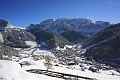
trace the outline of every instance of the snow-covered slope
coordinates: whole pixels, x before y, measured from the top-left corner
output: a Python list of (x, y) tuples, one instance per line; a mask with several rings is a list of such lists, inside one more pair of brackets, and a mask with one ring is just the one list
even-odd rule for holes
[[(23, 48), (25, 49), (19, 48), (15, 48), (17, 51), (18, 49), (21, 54), (19, 54), (23, 56), (24, 57), (29, 55), (27, 54), (31, 55), (35, 55), (39, 57), (40, 59), (40, 56), (50, 55), (51, 57), (55, 57), (49, 50), (45, 49), (45, 51), (43, 48), (45, 48), (41, 45), (39, 45), (35, 42), (31, 41), (25, 41), (27, 45), (32, 46), (29, 48)], [(41, 48), (42, 48), (44, 50), (41, 50)]]
[(14, 26), (8, 21), (4, 19), (0, 19), (0, 42), (3, 43), (7, 44), (8, 46), (15, 47), (29, 47), (27, 46), (26, 45), (24, 41), (26, 40), (29, 41), (27, 40), (31, 41), (35, 41), (35, 36), (34, 36), (30, 33), (26, 31), (24, 31), (26, 30), (15, 26)]
[[(64, 46), (66, 47), (66, 49), (64, 47), (64, 50), (58, 49), (64, 52), (64, 53), (58, 53), (59, 55), (59, 56), (61, 57), (58, 57), (53, 55), (53, 53), (49, 51), (43, 50), (39, 50), (41, 49), (37, 48), (38, 45), (34, 42), (29, 41), (25, 41), (27, 44), (32, 45), (34, 45), (30, 47), (32, 48), (23, 49), (19, 52), (22, 54), (20, 54), (16, 57), (17, 56), (12, 57), (12, 60), (17, 62), (20, 63), (25, 64), (22, 67), (23, 70), (37, 69), (41, 69), (46, 70), (46, 66), (44, 65), (45, 61), (45, 55), (50, 55), (52, 59), (52, 68), (48, 70), (52, 71), (64, 73), (69, 74), (77, 75), (86, 77), (95, 78), (98, 80), (119, 80), (120, 78), (120, 73), (119, 73), (113, 69), (107, 70), (108, 69), (102, 70), (104, 69), (99, 69), (99, 71), (93, 72), (90, 70), (89, 69), (90, 67), (94, 65), (94, 66), (97, 65), (100, 67), (108, 67), (103, 64), (103, 66), (102, 66), (95, 62), (88, 61), (87, 62), (85, 58), (77, 56), (77, 55), (75, 56), (78, 61), (79, 64), (73, 65), (67, 65), (67, 62), (64, 66), (64, 64), (61, 64), (61, 62), (64, 63), (66, 62), (63, 60), (62, 61), (62, 56), (61, 56), (60, 56), (62, 54), (65, 54), (63, 55), (63, 59), (68, 59), (70, 59), (68, 60), (73, 59), (68, 56), (69, 54), (71, 55), (69, 56), (74, 56), (75, 52), (74, 54), (74, 49), (79, 49), (77, 52), (81, 52), (81, 51), (83, 52), (80, 48), (81, 48), (81, 45), (67, 46), (69, 45)], [(52, 77), (44, 75), (45, 74), (39, 74), (33, 73), (31, 74), (37, 77), (41, 80), (60, 80), (60, 79), (56, 77)], [(68, 55), (66, 55), (65, 52), (64, 51), (67, 49), (70, 51)], [(34, 49), (35, 46), (36, 48), (36, 49), (33, 54), (31, 53), (32, 52), (30, 51)], [(67, 56), (69, 57), (70, 58), (65, 57)], [(78, 47), (79, 47), (79, 48), (75, 48)], [(59, 52), (61, 51), (57, 51)], [(80, 80), (82, 80), (81, 78)], [(68, 62), (69, 64), (69, 61)], [(57, 65), (59, 66), (56, 66)], [(83, 69), (85, 70), (82, 70)]]
[[(85, 71), (81, 71), (81, 67), (79, 65), (67, 66), (59, 64), (58, 65), (60, 66), (54, 66), (56, 63), (53, 62), (52, 64), (53, 64), (52, 68), (48, 70), (52, 71), (59, 72), (63, 73), (76, 75), (90, 77), (90, 78), (94, 78), (98, 80), (119, 80), (120, 78), (120, 73), (117, 72), (113, 70), (101, 70), (98, 72), (91, 72), (90, 70), (86, 69)], [(45, 60), (44, 59), (38, 60), (35, 61), (30, 59), (31, 58), (27, 59), (24, 58), (18, 61), (21, 63), (23, 62), (30, 63), (34, 63), (29, 65), (25, 65), (21, 68), (24, 70), (37, 69), (41, 69), (46, 70), (46, 66), (44, 66)], [(60, 80), (58, 78), (46, 77), (45, 75), (37, 74), (32, 74), (36, 76), (41, 80)], [(83, 64), (87, 69), (89, 66), (85, 64)], [(82, 80), (84, 79), (79, 79)], [(115, 75), (112, 75), (113, 74)]]
[(69, 19), (65, 18), (61, 18), (57, 19), (48, 19), (43, 21), (39, 24), (32, 24), (28, 27), (27, 28), (28, 31), (32, 31), (32, 30), (36, 29), (36, 31), (38, 31), (42, 29), (47, 31), (60, 33), (70, 30), (78, 31), (79, 32), (83, 32), (87, 33), (94, 34), (103, 29), (111, 25), (110, 24), (109, 22), (97, 21), (95, 23), (92, 21), (88, 19), (80, 18)]
[(25, 70), (22, 70), (19, 64), (15, 62), (11, 61), (4, 60), (0, 60), (0, 80), (40, 80), (38, 78), (34, 76), (29, 73), (24, 71)]

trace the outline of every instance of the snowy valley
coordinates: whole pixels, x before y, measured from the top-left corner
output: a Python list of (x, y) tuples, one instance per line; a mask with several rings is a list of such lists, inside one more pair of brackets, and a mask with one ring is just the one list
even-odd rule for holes
[[(120, 27), (119, 24), (114, 29), (115, 33), (113, 31), (110, 36), (104, 35), (106, 36), (102, 38), (102, 34), (107, 32), (107, 30), (109, 34), (111, 31), (110, 23), (108, 22), (97, 21), (95, 23), (90, 20), (86, 19), (78, 18), (80, 19), (68, 19), (64, 18), (66, 19), (49, 19), (44, 21), (39, 24), (31, 24), (27, 29), (23, 29), (12, 26), (8, 21), (1, 19), (0, 22), (0, 28), (1, 32), (0, 37), (0, 43), (1, 41), (0, 50), (0, 80), (84, 80), (88, 78), (88, 80), (119, 80), (120, 78), (120, 73), (119, 62), (116, 61), (120, 58), (118, 53), (118, 57), (115, 56), (117, 67), (117, 68), (108, 64), (104, 63), (98, 56), (102, 56), (99, 53), (95, 55), (91, 54), (94, 53), (94, 49), (97, 50), (97, 46), (101, 48), (102, 50), (101, 46), (103, 46), (102, 41), (104, 44), (110, 41), (118, 40), (119, 38), (119, 33), (118, 28)], [(67, 31), (75, 31), (77, 35), (78, 33), (79, 32), (83, 32), (78, 35), (83, 34), (80, 36), (76, 36), (80, 38), (78, 38), (77, 43), (71, 42), (68, 40), (71, 38), (65, 38), (64, 36), (60, 35), (62, 33)], [(48, 54), (51, 61), (50, 65), (52, 65), (47, 72), (46, 60), (46, 56), (48, 56)], [(99, 60), (98, 62), (96, 58), (95, 60), (96, 55), (97, 56)], [(116, 34), (115, 38), (111, 35), (115, 34), (114, 35)], [(101, 37), (101, 42), (97, 37), (99, 36), (100, 39)], [(102, 60), (106, 60), (110, 61), (109, 59), (104, 59)], [(107, 36), (107, 41), (105, 41), (105, 40)], [(53, 45), (50, 48), (49, 45)], [(111, 47), (109, 48), (113, 51)], [(6, 49), (3, 51), (4, 47)], [(111, 59), (111, 56), (108, 57)], [(86, 42), (84, 41), (89, 40)], [(11, 25), (10, 27), (8, 26)], [(38, 71), (40, 70), (41, 72)]]
[[(46, 76), (46, 75), (38, 73), (31, 73), (25, 72), (25, 70), (38, 69), (46, 70), (46, 66), (44, 66), (45, 60), (45, 55), (50, 55), (50, 56), (52, 59), (52, 68), (48, 70), (58, 72), (71, 74), (75, 75), (79, 75), (85, 77), (93, 78), (95, 80), (119, 80), (120, 76), (120, 73), (116, 71), (117, 70), (113, 68), (105, 65), (106, 64), (100, 64), (94, 61), (89, 61), (83, 56), (82, 55), (84, 52), (85, 51), (81, 49), (81, 45), (77, 45), (71, 46), (73, 47), (69, 46), (71, 47), (67, 49), (66, 48), (60, 50), (56, 55), (57, 56), (54, 56), (55, 50), (53, 50), (53, 53), (48, 50), (40, 50), (35, 42), (26, 41), (27, 44), (31, 45), (31, 48), (23, 49), (17, 48), (15, 49), (20, 50), (19, 54), (15, 56), (12, 56), (11, 61), (4, 60), (0, 61), (0, 80), (64, 80), (64, 77), (59, 78), (55, 77)], [(69, 51), (69, 49), (75, 49), (76, 46), (78, 47), (77, 54), (75, 54), (71, 53), (70, 56), (69, 54), (65, 53), (63, 54), (59, 52), (61, 51), (62, 52), (66, 51), (67, 52), (66, 50), (68, 50), (68, 53), (70, 53)], [(68, 80), (76, 80), (75, 78), (71, 78), (69, 77), (65, 79)], [(71, 58), (76, 57), (76, 63), (75, 65), (74, 63), (74, 59)], [(22, 67), (18, 64), (20, 63), (24, 65)], [(80, 78), (77, 80), (85, 80)], [(66, 59), (68, 60), (63, 60)], [(68, 54), (69, 56), (68, 58)], [(73, 51), (74, 53), (74, 50)], [(33, 51), (35, 52), (32, 52)], [(97, 68), (98, 67), (100, 68)]]

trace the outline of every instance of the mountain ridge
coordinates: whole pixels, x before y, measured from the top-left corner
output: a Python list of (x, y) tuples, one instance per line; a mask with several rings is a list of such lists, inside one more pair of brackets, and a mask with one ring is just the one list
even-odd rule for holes
[(4, 19), (0, 19), (0, 31), (1, 35), (0, 33), (0, 39), (1, 43), (3, 43), (7, 45), (12, 47), (16, 47), (17, 48), (18, 47), (19, 48), (23, 47), (22, 48), (26, 47), (30, 47), (26, 45), (25, 41), (29, 40), (34, 41), (35, 41), (35, 37), (30, 33), (26, 31), (25, 30), (12, 25), (10, 22)]
[(92, 20), (83, 18), (75, 18), (71, 19), (65, 18), (60, 18), (56, 19), (48, 19), (41, 22), (39, 23), (41, 24), (29, 24), (31, 25), (26, 28), (29, 32), (30, 29), (37, 28), (37, 30), (42, 29), (50, 32), (54, 32), (59, 33), (59, 34), (69, 30), (71, 30), (69, 31), (73, 30), (77, 32), (82, 32), (92, 34), (94, 35), (95, 34), (99, 31), (104, 29), (110, 26), (110, 23), (109, 22), (97, 21), (94, 23)]
[[(61, 35), (69, 41), (72, 42), (80, 42), (78, 41), (82, 42), (87, 39), (94, 35), (101, 30), (102, 30), (110, 26), (110, 23), (109, 22), (97, 21), (94, 23), (92, 20), (83, 18), (75, 18), (71, 19), (65, 18), (59, 18), (57, 19), (48, 19), (41, 22), (39, 23), (41, 24), (30, 24), (30, 26), (26, 27), (26, 30), (29, 32), (33, 33), (40, 32), (42, 30), (49, 32), (56, 33)], [(74, 37), (76, 36), (77, 38)], [(82, 36), (79, 36), (80, 35)], [(73, 38), (75, 39), (72, 39)]]

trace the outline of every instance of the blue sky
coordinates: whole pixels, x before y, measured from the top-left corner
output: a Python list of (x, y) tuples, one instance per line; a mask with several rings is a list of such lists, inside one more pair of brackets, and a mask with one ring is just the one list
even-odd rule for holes
[(55, 18), (53, 19), (62, 18), (87, 18), (92, 20), (95, 21), (99, 20), (106, 21), (113, 23), (117, 23), (120, 22), (120, 0), (0, 0), (0, 18), (4, 18), (10, 21), (11, 23), (12, 24), (16, 26), (25, 27), (29, 26), (31, 23), (38, 24), (42, 21), (48, 19)]

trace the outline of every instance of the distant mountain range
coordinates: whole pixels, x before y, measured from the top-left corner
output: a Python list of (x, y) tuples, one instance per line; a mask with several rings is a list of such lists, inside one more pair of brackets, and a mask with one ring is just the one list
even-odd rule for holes
[[(69, 41), (72, 42), (81, 42), (89, 38), (94, 35), (99, 31), (104, 29), (110, 26), (110, 23), (109, 22), (97, 21), (95, 23), (88, 19), (80, 18), (69, 19), (65, 18), (60, 18), (58, 19), (48, 19), (44, 21), (43, 21), (39, 24), (29, 24), (31, 25), (27, 27), (26, 30), (34, 34), (35, 33), (41, 32), (41, 30), (43, 30), (52, 33), (50, 32), (55, 33), (56, 33), (61, 35)], [(43, 37), (41, 36), (42, 37), (38, 36), (35, 36), (41, 38)]]
[(88, 33), (92, 35), (93, 35), (100, 31), (101, 30), (102, 30), (110, 26), (110, 23), (109, 22), (97, 21), (95, 23), (92, 21), (88, 19), (80, 18), (69, 19), (65, 18), (61, 18), (57, 19), (48, 19), (41, 22), (39, 23), (41, 24), (29, 24), (31, 25), (27, 27), (27, 29), (28, 31), (32, 29), (36, 29), (36, 31), (42, 30), (41, 29), (46, 31), (60, 33), (58, 34), (68, 31), (72, 31), (81, 32)]
[(88, 19), (80, 18), (69, 19), (65, 18), (61, 18), (57, 19), (48, 19), (44, 21), (43, 21), (39, 24), (30, 24), (26, 29), (22, 29), (12, 25), (10, 22), (4, 19), (0, 19), (0, 39), (1, 43), (4, 43), (9, 46), (14, 47), (23, 47), (21, 48), (30, 47), (26, 45), (25, 41), (29, 41), (29, 40), (34, 41), (36, 40), (39, 44), (41, 41), (41, 40), (47, 44), (49, 48), (54, 48), (59, 45), (59, 47), (63, 47), (67, 44), (70, 44), (70, 42), (81, 42), (88, 39), (89, 38), (93, 35), (97, 33), (97, 32), (106, 28), (110, 26), (110, 24), (109, 22), (97, 21), (95, 23)]

